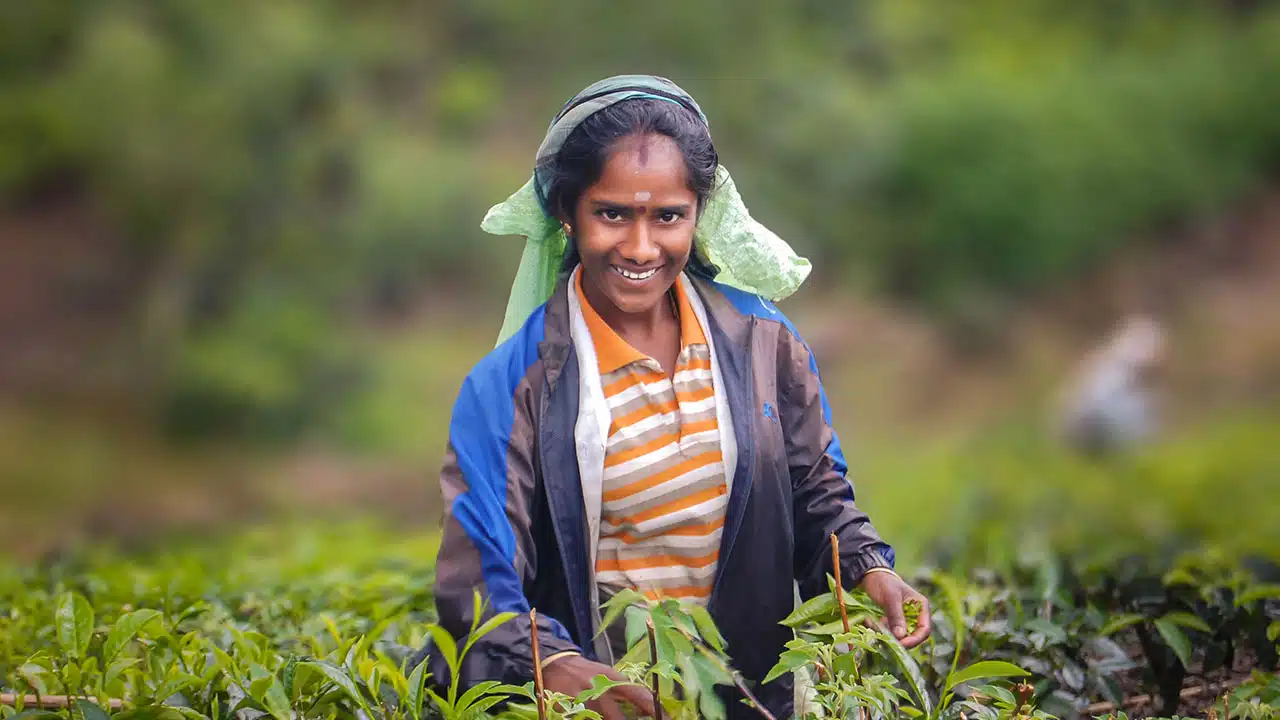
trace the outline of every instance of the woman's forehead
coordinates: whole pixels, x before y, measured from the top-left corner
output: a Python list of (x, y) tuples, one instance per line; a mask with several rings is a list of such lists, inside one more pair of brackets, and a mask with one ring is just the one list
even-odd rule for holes
[(668, 137), (660, 135), (631, 136), (619, 141), (607, 158), (598, 181), (592, 186), (591, 190), (626, 195), (628, 200), (643, 202), (677, 190), (688, 192), (687, 171), (683, 156), (677, 144)]

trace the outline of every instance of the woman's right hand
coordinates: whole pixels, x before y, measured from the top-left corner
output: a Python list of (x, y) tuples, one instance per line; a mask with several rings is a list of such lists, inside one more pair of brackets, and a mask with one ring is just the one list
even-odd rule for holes
[[(544, 688), (573, 697), (590, 688), (594, 677), (603, 675), (612, 680), (626, 682), (625, 678), (610, 666), (589, 660), (581, 655), (568, 655), (554, 660), (543, 669)], [(620, 702), (630, 703), (642, 717), (657, 717), (649, 691), (638, 685), (624, 685), (609, 690), (598, 700), (587, 704), (589, 708), (601, 714), (605, 720), (625, 720), (631, 716), (623, 712)]]

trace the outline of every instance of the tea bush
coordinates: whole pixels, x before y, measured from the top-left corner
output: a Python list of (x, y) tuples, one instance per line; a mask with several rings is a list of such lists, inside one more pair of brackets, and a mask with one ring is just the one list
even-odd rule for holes
[[(431, 590), (434, 535), (411, 537), (366, 523), (330, 526), (262, 529), (219, 543), (173, 547), (144, 557), (126, 557), (101, 549), (68, 554), (37, 568), (2, 567), (0, 580), (0, 717), (30, 720), (223, 720), (329, 718), (423, 720), (428, 716), (480, 718), (488, 711), (515, 718), (537, 717), (540, 697), (545, 718), (593, 718), (586, 704), (610, 688), (604, 681), (575, 698), (488, 683), (473, 688), (439, 687), (413, 659), (429, 639), (455, 668), (475, 637), (511, 617), (494, 615), (462, 642), (433, 624)], [(881, 617), (864, 594), (836, 589), (804, 603), (784, 622), (797, 633), (775, 669), (811, 678), (808, 708), (818, 717), (1036, 718), (1077, 713), (1093, 699), (1120, 700), (1115, 674), (1133, 667), (1132, 649), (1141, 647), (1153, 692), (1165, 693), (1190, 673), (1206, 674), (1247, 644), (1257, 654), (1260, 671), (1274, 672), (1275, 644), (1280, 637), (1280, 586), (1259, 584), (1225, 555), (1188, 556), (1160, 576), (1141, 566), (1100, 570), (1048, 555), (1005, 572), (955, 576), (926, 568), (914, 580), (934, 602), (932, 639), (906, 652), (880, 628)], [(705, 610), (669, 600), (651, 604), (624, 592), (610, 602), (605, 621), (625, 621), (631, 650), (617, 665), (624, 676), (657, 692), (672, 718), (723, 717), (725, 694), (752, 703), (751, 689), (733, 669), (732, 655)], [(1259, 717), (1276, 699), (1270, 676), (1262, 674), (1230, 695), (1231, 717)]]

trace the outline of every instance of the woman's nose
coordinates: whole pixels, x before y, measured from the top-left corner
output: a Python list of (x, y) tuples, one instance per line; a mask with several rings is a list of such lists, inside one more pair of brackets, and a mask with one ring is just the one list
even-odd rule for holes
[(634, 223), (627, 239), (619, 248), (620, 253), (624, 259), (637, 265), (648, 265), (660, 259), (661, 250), (652, 237), (647, 223), (642, 221)]

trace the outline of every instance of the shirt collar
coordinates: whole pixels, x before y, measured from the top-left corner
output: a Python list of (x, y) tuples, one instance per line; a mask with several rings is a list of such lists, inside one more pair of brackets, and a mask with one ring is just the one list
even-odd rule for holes
[[(583, 290), (581, 266), (575, 270), (574, 279), (583, 317), (592, 339), (597, 357), (599, 372), (603, 375), (617, 370), (636, 362), (649, 360), (648, 356), (637, 350), (608, 325), (590, 303)], [(673, 287), (680, 318), (682, 348), (693, 345), (706, 343), (705, 335), (681, 281), (677, 279)]]

